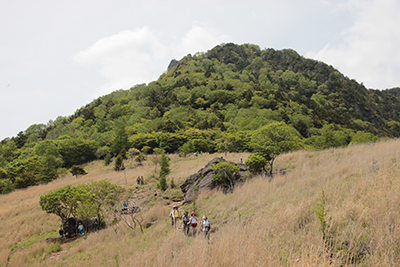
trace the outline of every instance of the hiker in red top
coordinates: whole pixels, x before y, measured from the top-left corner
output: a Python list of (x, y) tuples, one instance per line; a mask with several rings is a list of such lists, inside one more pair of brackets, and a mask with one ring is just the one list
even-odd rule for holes
[(192, 211), (191, 216), (189, 219), (188, 225), (190, 225), (192, 229), (192, 236), (196, 236), (196, 228), (198, 223), (199, 223), (196, 216), (195, 217), (195, 212), (193, 212)]

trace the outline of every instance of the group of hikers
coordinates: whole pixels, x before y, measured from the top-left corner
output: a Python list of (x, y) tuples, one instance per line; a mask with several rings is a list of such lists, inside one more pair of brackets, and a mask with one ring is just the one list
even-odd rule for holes
[(195, 212), (191, 212), (191, 216), (190, 217), (188, 211), (185, 211), (183, 215), (179, 212), (178, 208), (175, 204), (169, 215), (171, 218), (172, 227), (176, 229), (179, 228), (179, 222), (183, 226), (183, 230), (184, 234), (188, 236), (191, 228), (191, 230), (192, 236), (196, 236), (197, 231), (197, 227), (199, 224), (200, 231), (205, 235), (203, 236), (207, 239), (211, 238), (210, 237), (211, 224), (206, 215), (203, 216), (201, 221), (198, 220), (196, 216)]
[(143, 176), (138, 176), (136, 180), (137, 181), (137, 185), (144, 185), (144, 180)]
[[(68, 233), (70, 232), (66, 229), (61, 228), (59, 231), (60, 238), (64, 238), (62, 237), (68, 238), (72, 238), (76, 236), (75, 233)], [(79, 235), (84, 235), (84, 227), (82, 223), (83, 222), (79, 222), (77, 227)]]

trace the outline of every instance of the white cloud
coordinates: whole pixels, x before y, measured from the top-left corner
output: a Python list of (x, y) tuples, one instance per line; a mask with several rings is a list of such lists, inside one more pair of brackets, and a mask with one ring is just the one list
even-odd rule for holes
[(132, 31), (123, 31), (117, 34), (106, 37), (99, 40), (93, 45), (87, 49), (78, 53), (74, 56), (74, 60), (81, 64), (87, 64), (94, 63), (100, 66), (99, 73), (108, 80), (107, 84), (103, 85), (101, 89), (101, 93), (105, 93), (120, 89), (126, 89), (136, 84), (141, 83), (148, 82), (159, 77), (154, 75), (154, 71), (158, 71), (160, 76), (161, 72), (156, 63), (161, 60), (166, 56), (166, 47), (160, 43), (158, 39), (146, 26)]
[(136, 84), (143, 83), (147, 83), (157, 79), (168, 66), (165, 60), (169, 60), (175, 57), (179, 59), (188, 54), (203, 51), (210, 49), (216, 45), (231, 40), (228, 36), (214, 32), (213, 30), (198, 26), (194, 26), (174, 45), (168, 46), (160, 42), (158, 37), (147, 27), (140, 28), (133, 31), (123, 31), (117, 34), (102, 38), (85, 50), (78, 53), (74, 56), (74, 60), (82, 65), (93, 64), (98, 65), (100, 74), (108, 81), (102, 85), (99, 93), (103, 94), (120, 89), (126, 89)]
[(345, 8), (352, 11), (356, 18), (354, 24), (342, 32), (341, 36), (342, 40), (341, 45), (335, 46), (328, 44), (321, 50), (317, 52), (309, 52), (305, 56), (318, 59), (332, 65), (351, 78), (355, 78), (359, 82), (363, 82), (366, 86), (371, 88), (382, 89), (400, 86), (400, 78), (397, 74), (400, 70), (400, 55), (397, 53), (400, 46), (400, 33), (397, 28), (400, 23), (400, 3), (396, 0), (370, 0), (366, 1), (358, 0), (349, 0), (348, 2), (339, 6), (339, 8)]
[(213, 47), (222, 43), (231, 41), (230, 37), (226, 35), (218, 33), (212, 29), (207, 28), (199, 26), (193, 26), (184, 36), (178, 45), (174, 49), (176, 55), (180, 57), (186, 56), (188, 53), (194, 54), (197, 52), (205, 52)]

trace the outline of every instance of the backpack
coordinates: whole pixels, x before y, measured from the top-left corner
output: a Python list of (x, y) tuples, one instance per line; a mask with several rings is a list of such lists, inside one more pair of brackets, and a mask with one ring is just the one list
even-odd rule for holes
[[(210, 229), (210, 222), (207, 220), (208, 221), (204, 221), (203, 219), (202, 223), (203, 227), (203, 231), (208, 232)], [(206, 222), (208, 223), (206, 224), (205, 222)]]
[(187, 215), (183, 215), (183, 221), (186, 225), (189, 221), (189, 216)]

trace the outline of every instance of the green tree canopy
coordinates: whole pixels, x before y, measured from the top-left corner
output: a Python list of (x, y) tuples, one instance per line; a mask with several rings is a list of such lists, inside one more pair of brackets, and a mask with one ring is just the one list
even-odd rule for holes
[(116, 155), (120, 153), (122, 149), (125, 149), (125, 151), (128, 151), (130, 147), (129, 141), (128, 139), (128, 135), (125, 128), (126, 124), (125, 120), (121, 119), (117, 121), (116, 122), (115, 136), (112, 142), (112, 146), (111, 144), (110, 151), (115, 155)]
[(117, 185), (110, 183), (107, 179), (103, 179), (103, 180), (91, 182), (90, 184), (84, 184), (80, 185), (86, 191), (91, 193), (90, 197), (88, 198), (90, 201), (84, 203), (85, 205), (78, 210), (81, 211), (85, 211), (86, 216), (90, 216), (90, 218), (94, 216), (98, 218), (100, 226), (105, 215), (109, 209), (107, 207), (114, 207), (118, 202), (124, 192), (123, 188)]
[(269, 171), (272, 176), (273, 164), (276, 157), (283, 153), (299, 149), (301, 149), (303, 146), (299, 136), (299, 133), (292, 127), (283, 122), (275, 122), (262, 127), (254, 132), (251, 138), (251, 145), (254, 151), (258, 155), (262, 156), (267, 160), (269, 167)]
[(170, 158), (166, 155), (164, 151), (162, 151), (159, 162), (160, 168), (160, 177), (166, 176), (170, 173), (169, 164)]
[(50, 214), (54, 214), (60, 217), (63, 224), (72, 216), (83, 219), (87, 219), (92, 216), (96, 216), (100, 223), (106, 212), (105, 206), (110, 205), (114, 206), (119, 200), (123, 192), (122, 188), (105, 180), (96, 181), (89, 184), (82, 184), (74, 187), (69, 185), (50, 192), (40, 197), (39, 203), (42, 209), (43, 210)]
[(123, 162), (123, 158), (120, 153), (119, 155), (118, 153), (118, 155), (115, 160), (114, 171), (121, 171), (125, 169), (125, 167)]
[(40, 182), (45, 183), (55, 179), (58, 176), (57, 169), (63, 165), (63, 161), (61, 156), (54, 141), (48, 140), (39, 143), (34, 147), (33, 151), (33, 155), (39, 156), (36, 158), (40, 163), (42, 167), (39, 174), (39, 178)]
[(353, 144), (368, 143), (372, 143), (376, 142), (379, 138), (376, 136), (370, 133), (366, 133), (361, 131), (358, 131), (357, 133), (353, 135), (350, 143), (351, 145)]
[(60, 217), (62, 223), (66, 222), (69, 217), (76, 215), (76, 211), (78, 207), (80, 200), (85, 199), (84, 192), (79, 192), (76, 187), (74, 187), (69, 185), (50, 192), (47, 194), (40, 197), (39, 203), (42, 209), (48, 213), (54, 214)]
[(261, 173), (262, 169), (266, 166), (268, 162), (267, 161), (263, 156), (259, 155), (251, 154), (245, 162), (245, 164), (252, 173)]
[(215, 184), (220, 185), (224, 188), (229, 191), (232, 191), (234, 187), (234, 182), (236, 174), (238, 174), (240, 170), (240, 166), (235, 166), (228, 162), (219, 162), (218, 164), (212, 165), (210, 166), (211, 170), (212, 170), (216, 171), (212, 178), (212, 180)]
[(73, 165), (82, 164), (95, 159), (95, 153), (98, 149), (98, 145), (96, 141), (90, 140), (86, 140), (82, 138), (72, 138), (68, 137), (64, 138), (60, 137), (56, 142), (57, 147), (60, 154), (63, 160), (65, 167), (70, 167)]

